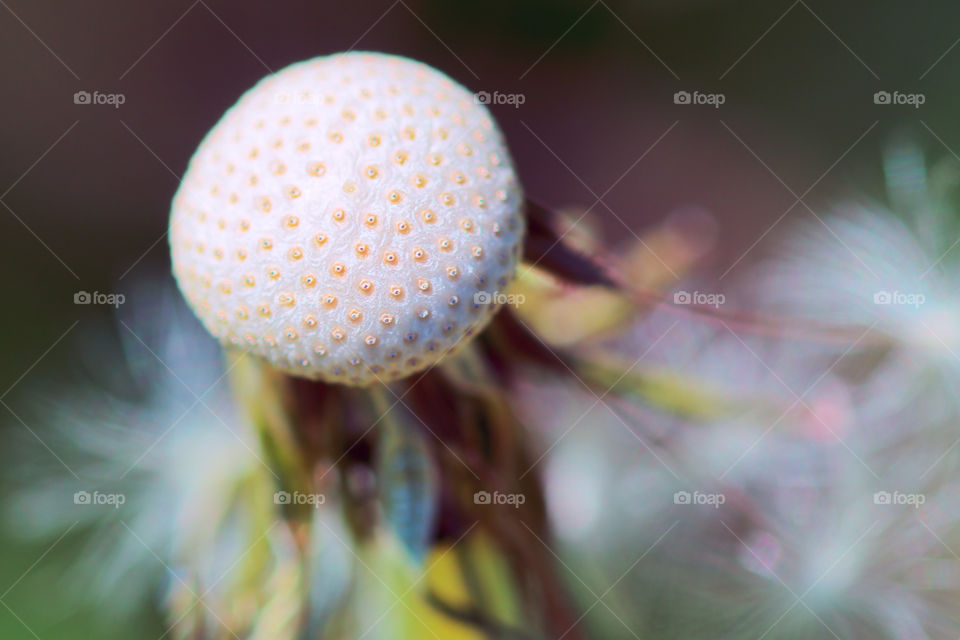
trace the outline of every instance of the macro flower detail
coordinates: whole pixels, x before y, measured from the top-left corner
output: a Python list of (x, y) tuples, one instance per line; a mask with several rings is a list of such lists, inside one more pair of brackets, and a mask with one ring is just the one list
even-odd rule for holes
[(300, 62), (263, 79), (240, 99), (212, 129), (195, 154), (171, 208), (170, 241), (174, 273), (182, 292), (206, 328), (224, 344), (241, 346), (298, 376), (356, 385), (396, 379), (428, 367), (461, 346), (489, 322), (498, 305), (488, 303), (489, 292), (502, 290), (514, 277), (524, 238), (523, 197), (503, 137), (484, 105), (475, 101), (472, 93), (433, 68), (401, 57), (367, 53), (347, 53)]

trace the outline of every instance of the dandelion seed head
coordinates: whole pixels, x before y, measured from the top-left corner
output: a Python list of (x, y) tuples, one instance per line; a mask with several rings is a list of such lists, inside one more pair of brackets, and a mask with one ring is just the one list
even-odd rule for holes
[[(263, 79), (232, 107), (206, 137), (193, 157), (171, 210), (170, 241), (174, 273), (185, 298), (208, 330), (226, 345), (253, 336), (252, 351), (296, 375), (363, 386), (376, 380), (376, 366), (392, 379), (429, 366), (488, 323), (497, 305), (448, 305), (450, 299), (473, 300), (479, 282), (505, 282), (513, 279), (525, 226), (522, 214), (523, 197), (503, 137), (487, 110), (468, 90), (426, 65), (400, 57), (366, 53), (347, 53), (300, 62)], [(346, 376), (333, 374), (358, 357), (366, 364)], [(352, 323), (346, 314), (353, 308), (361, 310), (363, 321)], [(402, 337), (415, 329), (421, 339), (407, 344)], [(333, 330), (342, 329), (343, 339), (329, 342)], [(266, 309), (269, 313), (238, 313), (238, 309)], [(396, 320), (386, 325), (377, 320), (386, 314)], [(450, 175), (482, 177), (451, 181)], [(316, 352), (318, 343), (327, 349), (322, 359)], [(332, 296), (340, 302), (333, 307), (323, 302)], [(451, 270), (466, 277), (449, 278)]]

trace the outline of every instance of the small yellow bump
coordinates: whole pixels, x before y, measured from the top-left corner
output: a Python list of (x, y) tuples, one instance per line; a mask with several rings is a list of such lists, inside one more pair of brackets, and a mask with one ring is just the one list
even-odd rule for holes
[(337, 131), (333, 131), (328, 136), (331, 141), (338, 144), (342, 142), (343, 138), (342, 134)]
[(236, 252), (237, 260), (241, 261), (245, 260), (247, 256), (247, 252), (246, 251), (242, 249), (238, 249)]
[(227, 294), (231, 293), (231, 287), (229, 283), (230, 282), (222, 282), (220, 285), (220, 289), (222, 293)]
[(380, 136), (376, 135), (372, 135), (368, 137), (368, 144), (372, 147), (376, 147), (380, 145), (381, 141)]
[(308, 315), (303, 318), (302, 322), (304, 326), (311, 329), (316, 327), (318, 323), (315, 317), (311, 315)]
[(383, 256), (383, 262), (388, 265), (394, 265), (398, 264), (398, 258), (396, 253), (391, 251), (386, 251)]
[(349, 121), (353, 121), (357, 118), (355, 114), (351, 109), (346, 109), (342, 113), (343, 119)]
[(302, 191), (298, 187), (294, 186), (287, 187), (286, 193), (288, 198), (293, 199), (299, 198), (302, 194)]
[(450, 193), (446, 192), (441, 194), (440, 198), (442, 203), (447, 206), (452, 206), (455, 202), (455, 198)]
[(356, 254), (360, 257), (366, 257), (369, 253), (370, 250), (369, 245), (362, 243), (357, 243), (355, 246), (355, 250)]
[(254, 186), (258, 184), (259, 180), (258, 176), (256, 174), (252, 174), (248, 179), (248, 182), (250, 186)]
[(331, 308), (337, 305), (337, 297), (332, 295), (328, 294), (322, 298), (323, 305)]
[(418, 289), (423, 292), (429, 291), (431, 286), (429, 280), (424, 279), (420, 277), (417, 282)]
[(302, 141), (298, 144), (297, 149), (301, 152), (305, 152), (309, 150), (310, 148), (310, 143), (307, 141)]
[(346, 181), (343, 186), (343, 191), (346, 193), (351, 194), (356, 191), (356, 184), (352, 181)]
[(425, 223), (432, 223), (436, 220), (436, 216), (433, 211), (429, 209), (426, 209), (421, 212), (421, 217)]
[(236, 317), (240, 320), (247, 320), (249, 317), (249, 313), (246, 308), (241, 306), (237, 308), (235, 313)]
[(269, 198), (264, 196), (261, 196), (255, 199), (256, 206), (261, 212), (265, 213), (269, 213), (272, 208), (272, 204)]
[(278, 300), (281, 305), (291, 307), (295, 305), (295, 299), (293, 295), (289, 293), (283, 293), (278, 296)]
[(331, 267), (331, 274), (337, 276), (341, 276), (345, 274), (346, 268), (344, 264), (339, 262), (335, 262)]
[(422, 320), (427, 320), (430, 316), (430, 310), (424, 307), (420, 307), (417, 311), (417, 317)]
[(401, 165), (405, 163), (408, 157), (408, 153), (401, 151), (394, 154), (393, 159), (395, 163)]
[(301, 248), (297, 247), (294, 247), (289, 250), (288, 255), (291, 260), (300, 260), (303, 256), (303, 252)]
[(250, 275), (248, 275), (244, 277), (244, 284), (249, 287), (251, 287), (255, 286), (255, 280), (254, 276)]
[(449, 251), (453, 249), (453, 244), (451, 240), (447, 238), (442, 238), (438, 243), (442, 251)]
[(428, 161), (431, 165), (438, 166), (441, 164), (443, 159), (441, 154), (434, 153), (428, 156)]
[(326, 168), (324, 164), (319, 162), (313, 162), (315, 163), (310, 163), (307, 167), (308, 174), (315, 177), (319, 177), (323, 176), (326, 172)]
[(481, 195), (477, 195), (472, 199), (475, 205), (480, 208), (486, 208), (487, 204), (485, 199)]
[(276, 175), (283, 175), (286, 171), (286, 167), (284, 163), (279, 161), (273, 161), (270, 166), (271, 171)]
[(260, 244), (261, 248), (265, 250), (269, 250), (272, 249), (273, 245), (272, 240), (268, 238), (262, 238)]
[(345, 333), (342, 329), (336, 328), (331, 332), (331, 336), (334, 340), (338, 341), (342, 341), (345, 337)]
[(275, 267), (270, 267), (267, 271), (268, 276), (272, 279), (276, 280), (280, 277), (280, 273), (279, 269)]
[(349, 311), (348, 316), (351, 322), (357, 323), (361, 321), (363, 316), (362, 312), (355, 308)]
[(427, 253), (421, 248), (415, 248), (412, 255), (413, 255), (414, 260), (420, 262), (424, 261), (427, 257)]
[(296, 331), (292, 328), (286, 328), (284, 335), (288, 341), (295, 341), (298, 336)]
[(449, 278), (454, 279), (458, 277), (459, 273), (458, 269), (455, 267), (448, 267), (446, 271)]
[(321, 232), (315, 235), (313, 240), (315, 245), (322, 246), (327, 240), (327, 235)]
[(413, 179), (413, 183), (416, 187), (420, 188), (424, 187), (427, 183), (426, 178), (421, 174), (416, 174)]
[(261, 316), (267, 317), (271, 315), (271, 311), (269, 305), (263, 304), (258, 307), (258, 311)]
[(319, 357), (323, 357), (326, 353), (326, 349), (325, 347), (321, 345), (316, 345), (318, 346), (315, 346), (313, 352)]
[(370, 165), (364, 169), (364, 175), (369, 179), (374, 179), (378, 177), (379, 173), (378, 169), (374, 166)]
[(395, 321), (395, 317), (390, 314), (384, 314), (380, 316), (380, 321), (384, 326), (389, 326), (393, 325)]
[(402, 287), (396, 285), (390, 286), (390, 295), (396, 298), (402, 297), (403, 291)]
[(358, 285), (359, 290), (364, 293), (371, 293), (374, 287), (372, 281), (366, 279), (362, 279)]
[(461, 155), (468, 156), (472, 155), (472, 148), (468, 145), (464, 143), (460, 143), (457, 147), (457, 150)]
[(246, 231), (249, 230), (250, 226), (250, 221), (246, 219), (241, 219), (240, 223), (240, 227), (242, 231)]
[(465, 175), (461, 172), (457, 171), (451, 175), (451, 180), (457, 184), (462, 185), (466, 183), (466, 179)]
[(474, 246), (471, 250), (473, 257), (478, 259), (482, 257), (483, 255), (483, 251), (482, 247), (478, 246)]
[(364, 219), (364, 224), (368, 227), (372, 227), (376, 226), (377, 222), (377, 216), (371, 213), (367, 213)]
[(416, 132), (414, 128), (408, 126), (403, 129), (403, 136), (409, 140), (413, 140), (416, 136)]
[(474, 230), (474, 226), (473, 221), (469, 219), (465, 219), (461, 221), (461, 226), (464, 230), (469, 232)]
[(302, 284), (306, 287), (311, 288), (316, 284), (317, 280), (315, 276), (311, 274), (304, 274), (301, 279)]
[(286, 217), (283, 222), (284, 226), (291, 229), (297, 227), (299, 223), (298, 217), (290, 215)]
[(367, 335), (363, 342), (369, 346), (375, 346), (377, 343), (377, 339), (375, 336), (371, 335)]
[(408, 233), (410, 229), (410, 224), (406, 221), (400, 221), (396, 223), (396, 228), (399, 233), (404, 234)]
[(345, 210), (337, 208), (339, 209), (334, 210), (332, 214), (333, 219), (338, 222), (342, 222), (346, 216)]

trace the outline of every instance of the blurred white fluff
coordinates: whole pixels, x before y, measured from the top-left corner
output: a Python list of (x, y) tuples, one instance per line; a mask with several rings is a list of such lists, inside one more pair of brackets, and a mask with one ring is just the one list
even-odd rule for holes
[[(271, 472), (264, 464), (254, 432), (233, 406), (219, 348), (203, 331), (171, 290), (146, 282), (131, 294), (118, 316), (122, 358), (105, 358), (103, 350), (117, 349), (115, 342), (91, 336), (83, 341), (90, 356), (89, 369), (113, 388), (85, 388), (64, 393), (52, 408), (46, 395), (37, 419), (49, 423), (42, 438), (63, 461), (63, 466), (32, 438), (15, 451), (19, 462), (11, 466), (22, 489), (12, 493), (6, 506), (17, 525), (16, 533), (30, 539), (55, 539), (70, 527), (84, 542), (66, 576), (76, 589), (74, 593), (96, 602), (109, 602), (112, 614), (127, 612), (153, 598), (158, 585), (167, 584), (168, 597), (189, 601), (212, 589), (190, 613), (211, 618), (214, 628), (225, 623), (238, 592), (245, 567), (232, 571), (240, 558), (257, 559), (265, 567), (291, 551), (282, 527), (274, 527)], [(122, 506), (74, 504), (76, 491), (123, 495)], [(125, 371), (104, 371), (102, 362), (124, 362)]]
[(783, 241), (768, 260), (760, 264), (747, 284), (754, 293), (757, 307), (792, 317), (849, 327), (873, 327), (902, 344), (921, 349), (917, 356), (942, 358), (955, 368), (960, 358), (960, 324), (955, 320), (960, 314), (960, 249), (960, 229), (956, 221), (956, 184), (959, 171), (955, 165), (944, 165), (927, 174), (918, 148), (902, 142), (891, 149), (886, 160), (888, 189), (895, 211), (879, 204), (846, 204), (817, 219), (810, 215), (783, 234)]

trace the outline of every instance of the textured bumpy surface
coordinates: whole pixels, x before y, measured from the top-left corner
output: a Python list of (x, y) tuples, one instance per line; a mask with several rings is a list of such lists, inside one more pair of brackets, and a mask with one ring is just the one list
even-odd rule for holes
[(522, 194), (500, 132), (488, 112), (469, 91), (433, 68), (404, 58), (371, 53), (349, 53), (300, 62), (262, 80), (233, 106), (202, 142), (173, 201), (170, 237), (174, 274), (188, 302), (207, 328), (225, 344), (236, 344), (297, 375), (356, 385), (398, 378), (425, 368), (468, 340), (489, 321), (497, 306), (489, 301), (514, 275), (523, 237)]

